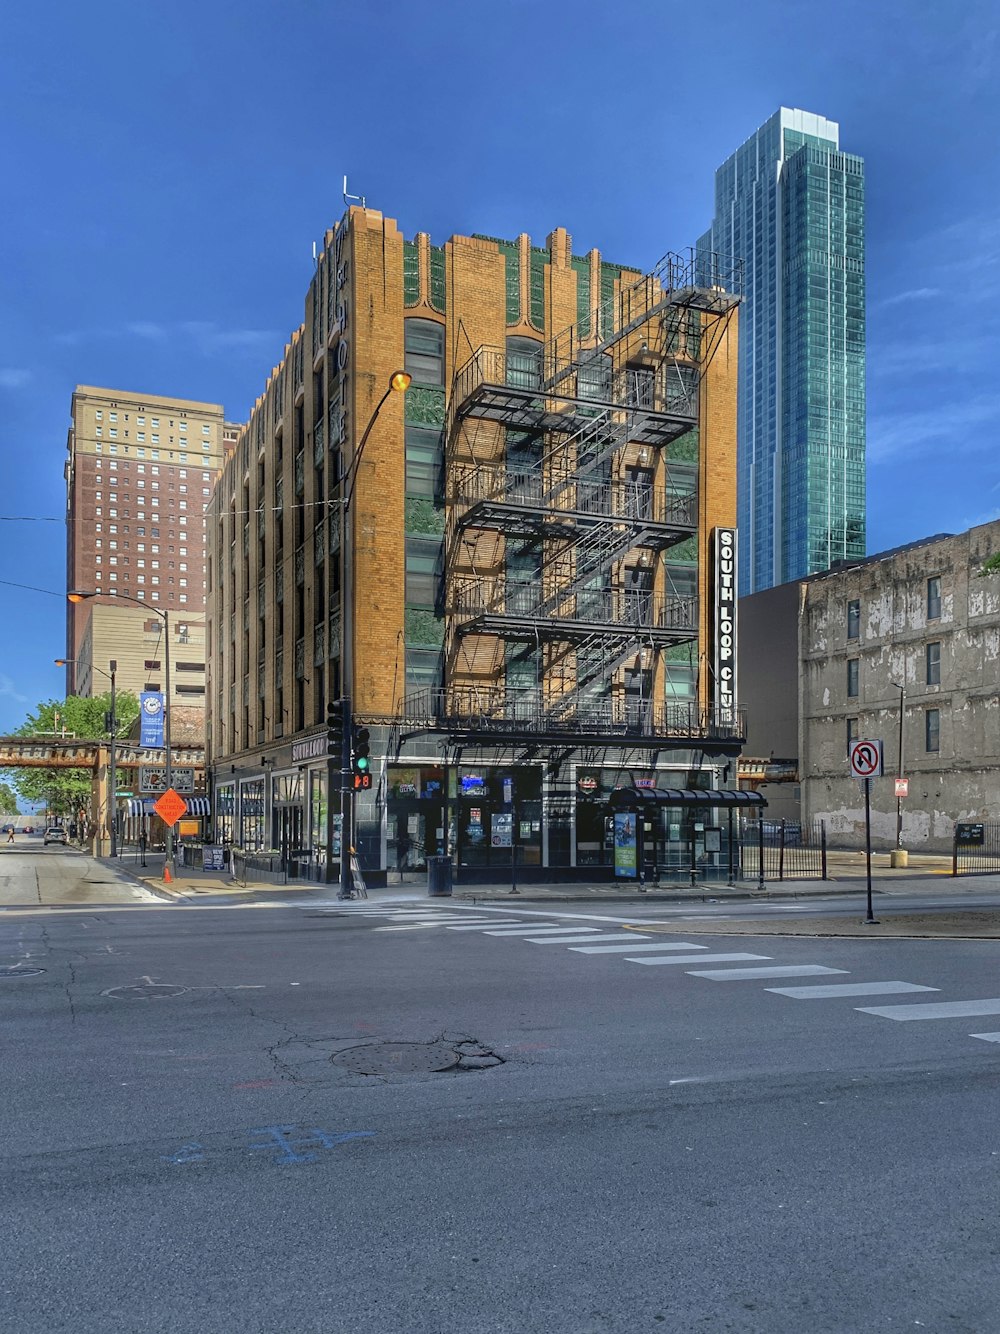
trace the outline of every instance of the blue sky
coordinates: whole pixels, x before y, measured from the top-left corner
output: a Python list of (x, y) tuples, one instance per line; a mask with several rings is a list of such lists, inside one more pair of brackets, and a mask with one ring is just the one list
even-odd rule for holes
[[(222, 402), (230, 419), (241, 420), (302, 314), (313, 240), (342, 212), (341, 176), (410, 234), (427, 229), (438, 243), (454, 232), (544, 236), (564, 224), (581, 251), (598, 245), (610, 260), (642, 265), (692, 243), (710, 220), (714, 168), (782, 103), (840, 121), (842, 147), (866, 158), (868, 201), (869, 394), (869, 551), (1000, 515), (1000, 377), (999, 13), (993, 0), (950, 6), (918, 0), (848, 0), (834, 8), (791, 0), (722, 0), (696, 7), (659, 0), (559, 3), (542, 0), (360, 0), (175, 0), (169, 5), (54, 0), (8, 11), (0, 59), (1, 153), (6, 203), (0, 225), (0, 514), (61, 518), (65, 505), (62, 475), (71, 392), (78, 382)], [(62, 674), (50, 664), (65, 648), (62, 598), (1, 585), (0, 734), (17, 725), (36, 700), (62, 694)], [(0, 522), (0, 579), (59, 592), (66, 581), (62, 522)]]

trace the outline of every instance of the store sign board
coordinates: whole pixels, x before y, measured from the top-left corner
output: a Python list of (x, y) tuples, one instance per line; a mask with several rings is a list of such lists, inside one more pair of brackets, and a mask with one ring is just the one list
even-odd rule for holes
[(714, 555), (713, 651), (714, 655), (714, 698), (717, 710), (726, 711), (735, 709), (737, 696), (736, 654), (737, 616), (737, 529), (717, 527), (713, 531)]
[[(139, 793), (162, 794), (168, 789), (167, 772), (165, 766), (141, 766), (139, 770)], [(172, 785), (176, 791), (189, 794), (194, 792), (195, 769), (188, 767), (173, 767), (170, 776)]]

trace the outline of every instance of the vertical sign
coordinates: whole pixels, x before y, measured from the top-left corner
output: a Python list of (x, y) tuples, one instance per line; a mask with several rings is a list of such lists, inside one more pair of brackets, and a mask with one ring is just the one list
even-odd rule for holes
[(717, 710), (723, 714), (735, 710), (737, 697), (736, 654), (737, 599), (737, 529), (717, 527), (713, 531), (714, 555), (713, 651), (714, 655), (714, 702)]
[(140, 696), (140, 746), (144, 748), (164, 748), (164, 696), (158, 692), (142, 692)]
[(638, 815), (634, 812), (616, 812), (614, 816), (614, 865), (616, 878), (637, 878), (637, 831)]

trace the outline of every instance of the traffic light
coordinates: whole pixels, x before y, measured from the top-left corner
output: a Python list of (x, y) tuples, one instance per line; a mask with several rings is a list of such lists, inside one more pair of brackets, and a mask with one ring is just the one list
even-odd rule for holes
[(326, 720), (328, 744), (328, 754), (339, 756), (343, 748), (345, 712), (345, 701), (341, 699), (327, 704), (326, 713)]
[(369, 730), (363, 726), (355, 726), (353, 730), (352, 745), (352, 764), (355, 790), (366, 790), (372, 787), (372, 779), (369, 741), (370, 737)]

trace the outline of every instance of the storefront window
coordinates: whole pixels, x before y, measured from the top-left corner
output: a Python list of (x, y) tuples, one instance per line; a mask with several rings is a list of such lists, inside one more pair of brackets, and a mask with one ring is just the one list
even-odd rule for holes
[(540, 766), (503, 767), (460, 767), (456, 773), (453, 825), (460, 865), (505, 868), (510, 866), (513, 857), (518, 865), (539, 866), (542, 861), (541, 792), (542, 778)]
[[(321, 771), (315, 771), (310, 774), (309, 842), (313, 852), (313, 859), (317, 861), (325, 861), (327, 810), (327, 795), (326, 774)], [(334, 855), (339, 857), (339, 839), (335, 838)]]
[(239, 843), (244, 851), (256, 851), (265, 846), (264, 810), (264, 779), (260, 778), (240, 784), (240, 834)]
[(217, 786), (215, 797), (215, 839), (217, 843), (229, 844), (233, 842), (234, 832), (235, 806), (235, 785), (231, 783)]
[(417, 767), (389, 766), (387, 770), (387, 869), (401, 874), (426, 870), (426, 857), (443, 853), (445, 849), (445, 785), (444, 770), (436, 766), (421, 766)]

